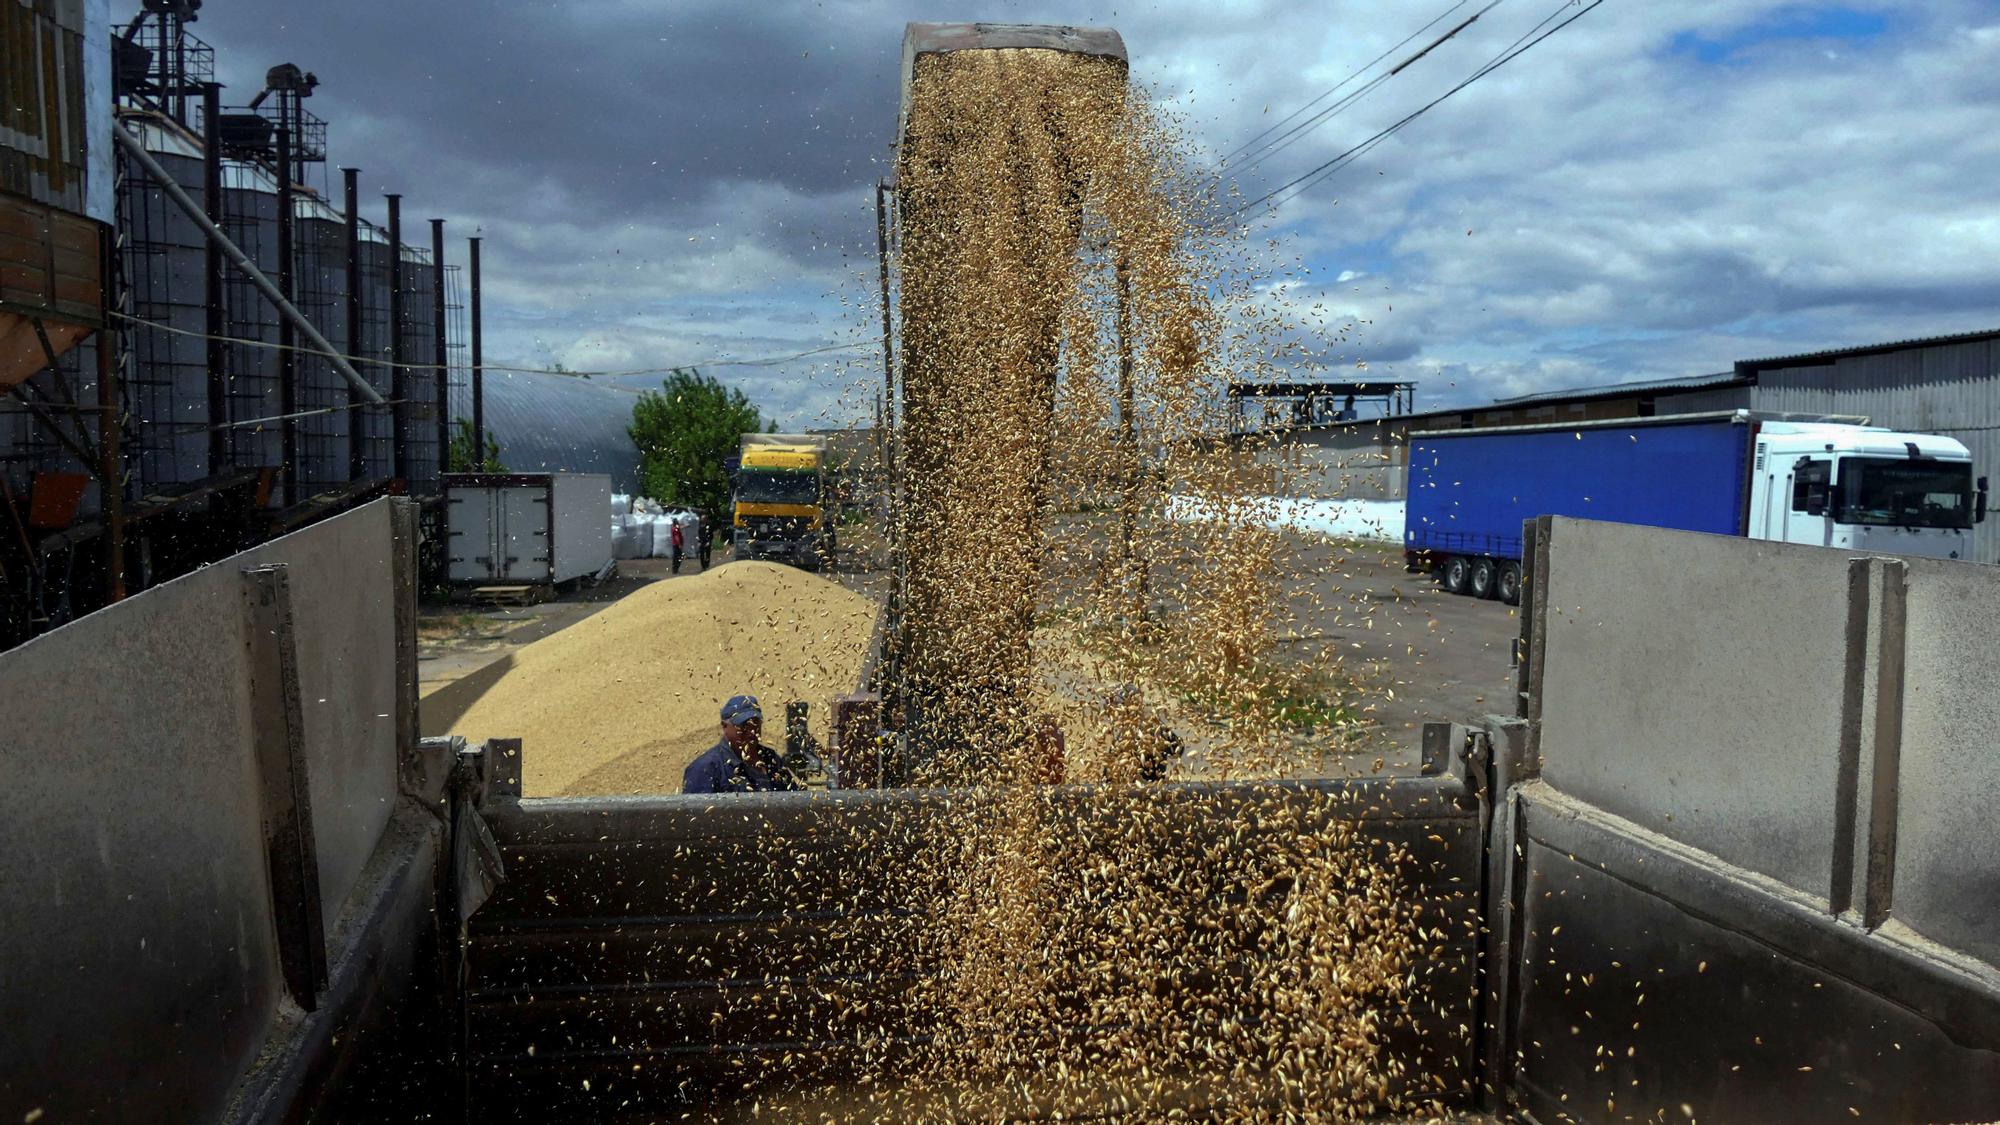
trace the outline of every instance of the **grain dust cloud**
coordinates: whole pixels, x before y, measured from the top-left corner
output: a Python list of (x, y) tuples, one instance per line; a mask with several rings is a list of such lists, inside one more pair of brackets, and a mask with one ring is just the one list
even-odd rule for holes
[[(1344, 749), (1355, 699), (1336, 662), (1277, 650), (1297, 616), (1300, 581), (1263, 507), (1277, 486), (1243, 447), (1222, 443), (1221, 382), (1257, 376), (1271, 359), (1251, 311), (1256, 280), (1228, 266), (1230, 233), (1212, 221), (1176, 130), (1129, 86), (1123, 61), (1037, 49), (984, 49), (917, 57), (897, 174), (903, 414), (897, 436), (899, 590), (892, 656), (914, 783), (951, 786), (880, 876), (897, 886), (902, 906), (875, 936), (916, 979), (883, 1032), (855, 1032), (866, 1079), (839, 1102), (762, 1102), (774, 1115), (993, 1118), (1180, 1111), (1207, 1119), (1344, 1119), (1387, 1111), (1418, 1112), (1442, 1091), (1400, 1047), (1415, 1020), (1464, 1017), (1420, 1010), (1425, 948), (1446, 925), (1396, 889), (1412, 854), (1355, 833), (1362, 797), (1304, 785), (1219, 789), (1202, 781), (1276, 779), (1321, 770)], [(1176, 504), (1205, 518), (1169, 519)]]

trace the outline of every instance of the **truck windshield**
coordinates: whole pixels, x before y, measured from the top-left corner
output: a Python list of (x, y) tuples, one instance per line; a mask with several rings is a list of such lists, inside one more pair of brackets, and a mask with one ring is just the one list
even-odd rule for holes
[(810, 505), (817, 503), (817, 475), (808, 471), (786, 470), (758, 470), (746, 469), (741, 473), (738, 490), (738, 499), (745, 502), (777, 504)]
[(1836, 523), (1962, 529), (1972, 527), (1971, 465), (1924, 459), (1852, 458), (1842, 463)]

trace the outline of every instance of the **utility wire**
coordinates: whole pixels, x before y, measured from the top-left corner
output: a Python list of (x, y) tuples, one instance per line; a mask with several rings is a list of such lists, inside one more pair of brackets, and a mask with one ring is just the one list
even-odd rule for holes
[(1421, 59), (1446, 42), (1454, 38), (1503, 1), (1491, 0), (1484, 7), (1434, 39), (1384, 73), (1292, 130), (1263, 149), (1239, 169), (1239, 173), (1251, 169), (1300, 140)]
[(1282, 203), (1303, 193), (1369, 152), (1384, 140), (1437, 104), (1510, 59), (1523, 42), (1547, 25), (1570, 4), (1566, 2), (1560, 9), (1546, 17), (1493, 59), (1479, 68), (1466, 80), (1411, 114), (1291, 181), (1238, 208), (1233, 214), (1239, 214), (1270, 200), (1296, 186), (1298, 191), (1277, 202)]
[(1294, 188), (1299, 189), (1278, 202), (1286, 202), (1321, 182), (1421, 116), (1462, 90), (1511, 61), (1602, 4), (1605, 0), (1591, 0), (1574, 14), (1551, 27), (1547, 26), (1579, 0), (1566, 0), (1561, 6), (1471, 75), (1436, 98), (1365, 140), (1232, 212), (1237, 215), (1270, 201)]
[(1384, 52), (1352, 72), (1338, 83), (1263, 130), (1239, 147), (1221, 158), (1220, 164), (1227, 165), (1229, 161), (1251, 149), (1263, 138), (1280, 129), (1375, 66), (1462, 7), (1470, 0), (1458, 0), (1454, 4)]
[(162, 425), (175, 433), (200, 433), (263, 426), (286, 421), (356, 410), (378, 409), (424, 401), (411, 399), (390, 399), (378, 404), (364, 402), (311, 409), (287, 414), (230, 422), (212, 426), (202, 423), (164, 423), (150, 419), (135, 420), (141, 425)]
[[(480, 370), (491, 372), (541, 374), (586, 378), (631, 377), (670, 373), (677, 369), (711, 367), (771, 367), (825, 353), (876, 347), (872, 342), (849, 342), (828, 344), (784, 355), (737, 359), (717, 358), (639, 369), (612, 371), (580, 371), (548, 369), (483, 363)], [(290, 347), (269, 341), (217, 335), (177, 327), (110, 310), (107, 314), (131, 324), (171, 334), (271, 350), (290, 351), (298, 355), (328, 359), (345, 358), (366, 366), (378, 368), (432, 371), (439, 367), (434, 363), (398, 363), (388, 360), (357, 357), (296, 345)]]

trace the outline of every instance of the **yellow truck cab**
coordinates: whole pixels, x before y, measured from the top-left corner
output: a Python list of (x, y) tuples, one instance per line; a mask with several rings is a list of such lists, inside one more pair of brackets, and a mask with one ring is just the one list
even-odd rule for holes
[(739, 462), (735, 476), (732, 540), (737, 559), (771, 559), (813, 570), (832, 558), (836, 546), (827, 464), (827, 445), (825, 437), (790, 434), (747, 434), (742, 436)]

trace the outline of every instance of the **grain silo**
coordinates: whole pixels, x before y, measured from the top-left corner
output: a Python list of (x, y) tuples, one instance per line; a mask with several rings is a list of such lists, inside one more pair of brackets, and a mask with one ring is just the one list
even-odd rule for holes
[[(298, 496), (309, 497), (340, 488), (349, 481), (349, 386), (328, 358), (308, 351), (297, 355), (295, 409), (301, 416), (296, 420), (295, 454)], [(346, 348), (346, 226), (340, 213), (323, 199), (309, 195), (299, 198), (294, 242), (299, 260), (294, 275), (294, 301), (304, 315), (318, 325), (337, 348)]]
[[(225, 372), (221, 387), (225, 400), (215, 424), (225, 425), (224, 462), (236, 468), (277, 469), (283, 464), (279, 424), (275, 421), (283, 412), (278, 311), (240, 270), (225, 273), (224, 298)], [(222, 170), (224, 231), (269, 278), (280, 274), (277, 183), (269, 171), (255, 164), (225, 159)]]
[(406, 444), (408, 489), (414, 494), (429, 495), (439, 492), (440, 455), (436, 417), (438, 371), (432, 365), (435, 351), (434, 306), (434, 271), (430, 252), (404, 244), (401, 277), (401, 311), (400, 383), (405, 401), (397, 415), (402, 419), (403, 440)]
[[(128, 156), (120, 156), (125, 185), (121, 200), (123, 268), (128, 316), (143, 326), (127, 332), (123, 382), (129, 399), (127, 470), (145, 489), (200, 480), (221, 470), (211, 464), (208, 430), (205, 288), (206, 239), (194, 220), (172, 202), (164, 188)], [(123, 121), (185, 193), (206, 207), (200, 140), (168, 118), (140, 116)]]
[[(13, 271), (0, 270), (0, 305), (45, 309), (25, 319), (0, 309), (0, 389), (22, 383), (21, 393), (0, 403), (0, 498), (23, 518), (22, 550), (0, 559), (0, 648), (17, 642), (118, 597), (392, 490), (435, 498), (439, 473), (438, 354), (437, 271), (423, 251), (394, 249), (382, 231), (307, 182), (309, 169), (326, 161), (326, 124), (302, 108), (318, 79), (290, 63), (272, 67), (248, 104), (222, 107), (211, 48), (187, 30), (197, 6), (146, 2), (137, 18), (106, 24), (97, 5), (31, 5), (5, 20), (8, 39), (58, 44), (49, 73), (33, 75), (39, 120), (63, 122), (60, 145), (28, 134), (0, 136), (0, 195), (36, 209), (28, 225), (63, 231), (65, 252), (55, 273), (45, 251), (25, 263), (49, 294), (17, 293)], [(400, 344), (392, 347), (391, 268), (401, 263)], [(407, 399), (400, 444), (387, 401), (400, 390)], [(56, 364), (47, 366), (27, 320), (46, 328)], [(100, 348), (91, 332), (104, 323), (111, 346)]]
[[(357, 329), (348, 341), (349, 354), (355, 357), (357, 369), (386, 401), (393, 396), (394, 380), (391, 361), (389, 290), (390, 250), (385, 232), (365, 221), (358, 231), (359, 291)], [(394, 475), (393, 418), (389, 409), (371, 408), (356, 411), (352, 424), (356, 424), (361, 434), (361, 478), (386, 479)]]

